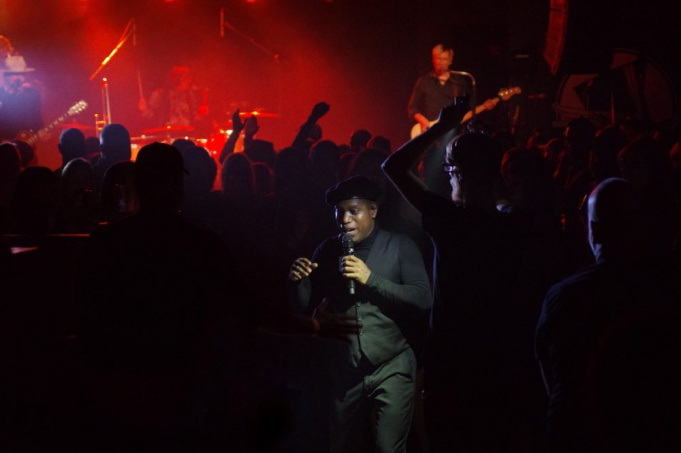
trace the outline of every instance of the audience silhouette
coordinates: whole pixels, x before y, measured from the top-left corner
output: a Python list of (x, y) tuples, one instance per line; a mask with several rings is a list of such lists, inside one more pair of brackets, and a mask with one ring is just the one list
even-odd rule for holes
[[(403, 333), (416, 355), (418, 391), (425, 380), (424, 400), (417, 398), (408, 451), (581, 452), (674, 451), (679, 445), (678, 357), (681, 160), (677, 129), (650, 126), (634, 119), (598, 127), (592, 118), (573, 118), (564, 131), (536, 131), (524, 147), (513, 146), (524, 138), (480, 123), (475, 132), (461, 133), (460, 120), (469, 107), (464, 97), (442, 110), (438, 123), (394, 152), (388, 138), (359, 127), (341, 144), (322, 136), (319, 122), (331, 109), (325, 101), (316, 104), (288, 147), (281, 148), (257, 134), (268, 124), (233, 111), (233, 130), (218, 158), (189, 139), (145, 145), (132, 161), (130, 133), (123, 124), (108, 124), (97, 139), (74, 129), (63, 130), (57, 149), (63, 160), (56, 170), (38, 166), (37, 157), (27, 142), (0, 143), (0, 264), (6, 331), (2, 345), (23, 379), (40, 369), (29, 385), (8, 375), (0, 376), (0, 395), (12, 404), (7, 416), (25, 442), (43, 425), (54, 429), (29, 445), (89, 451), (323, 451), (329, 442), (326, 406), (331, 398), (324, 343), (260, 334), (314, 335), (333, 340), (359, 327), (347, 318), (312, 318), (285, 311), (286, 276), (291, 263), (337, 232), (332, 209), (324, 201), (325, 190), (344, 179), (361, 175), (381, 188), (377, 224), (383, 230), (410, 236), (424, 256), (433, 292), (430, 319), (416, 314)], [(454, 136), (440, 171), (449, 182), (447, 197), (438, 196), (416, 173), (420, 153), (444, 136)]]

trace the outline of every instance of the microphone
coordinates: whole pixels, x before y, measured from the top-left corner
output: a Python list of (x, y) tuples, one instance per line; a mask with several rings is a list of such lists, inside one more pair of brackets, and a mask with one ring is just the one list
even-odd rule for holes
[[(453, 74), (464, 76), (469, 78), (471, 82), (472, 94), (471, 104), (476, 107), (477, 103), (477, 94), (476, 81), (472, 74), (464, 71), (460, 71), (450, 70), (450, 73)], [(476, 108), (471, 109), (472, 115), (472, 120), (475, 121), (477, 115)]]
[[(354, 255), (354, 242), (352, 236), (347, 234), (343, 234), (341, 238), (342, 247), (343, 251), (343, 256)], [(355, 295), (355, 279), (350, 279), (347, 284), (348, 286), (348, 295)]]
[(463, 71), (449, 70), (450, 73), (458, 75), (461, 75), (469, 78), (472, 82), (473, 87), (475, 87), (476, 83), (475, 78), (470, 73)]

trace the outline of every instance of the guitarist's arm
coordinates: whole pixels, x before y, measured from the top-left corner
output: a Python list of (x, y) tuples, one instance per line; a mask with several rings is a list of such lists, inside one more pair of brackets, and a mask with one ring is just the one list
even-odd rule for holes
[[(475, 116), (487, 110), (491, 110), (495, 108), (499, 101), (499, 97), (495, 97), (487, 100), (483, 103), (475, 107)], [(462, 120), (462, 123), (465, 123), (469, 121), (473, 118), (473, 110), (469, 110), (466, 114)]]
[(420, 112), (420, 107), (423, 102), (423, 91), (421, 87), (422, 80), (420, 78), (415, 85), (408, 104), (408, 111), (409, 117), (416, 121), (420, 125), (421, 131), (419, 132), (423, 132), (429, 128), (431, 124), (427, 117)]
[[(502, 100), (506, 101), (515, 95), (520, 94), (522, 91), (520, 87), (515, 87), (511, 88), (503, 89), (499, 91), (497, 97), (489, 99), (480, 105), (475, 108), (475, 113), (476, 115), (484, 111), (494, 109), (498, 103)], [(473, 111), (469, 111), (461, 122), (464, 123), (472, 119), (473, 115)]]

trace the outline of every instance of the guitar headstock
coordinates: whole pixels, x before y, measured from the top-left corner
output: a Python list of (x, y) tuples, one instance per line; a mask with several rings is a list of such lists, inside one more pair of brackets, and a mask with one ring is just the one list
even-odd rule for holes
[(505, 88), (500, 90), (497, 95), (501, 99), (505, 101), (509, 100), (509, 99), (515, 95), (520, 94), (522, 91), (520, 87), (514, 87), (510, 88)]
[(68, 110), (67, 115), (71, 116), (79, 113), (86, 109), (88, 105), (84, 100), (82, 100), (76, 103)]

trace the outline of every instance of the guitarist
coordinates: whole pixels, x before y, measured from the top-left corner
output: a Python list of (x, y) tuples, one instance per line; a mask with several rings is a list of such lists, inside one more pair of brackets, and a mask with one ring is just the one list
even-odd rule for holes
[[(412, 131), (412, 138), (428, 129), (437, 119), (441, 109), (453, 102), (456, 97), (466, 95), (472, 95), (473, 90), (471, 78), (450, 71), (454, 55), (454, 50), (439, 43), (432, 50), (433, 71), (421, 76), (417, 81), (413, 89), (408, 106), (409, 116), (417, 123)], [(433, 145), (425, 154), (419, 166), (421, 177), (434, 192), (448, 198), (451, 193), (451, 187), (447, 176), (442, 170), (446, 145), (455, 135), (454, 129)], [(490, 100), (476, 108), (476, 112), (493, 108), (496, 102)], [(470, 111), (463, 120), (467, 121), (472, 115)]]
[(417, 81), (412, 92), (408, 107), (409, 116), (421, 126), (421, 133), (430, 127), (430, 122), (437, 120), (440, 110), (454, 101), (455, 97), (467, 94), (472, 94), (472, 88), (471, 81), (468, 77), (450, 72), (450, 67), (453, 60), (454, 52), (452, 48), (438, 43), (432, 50), (433, 71), (421, 76)]
[(33, 88), (26, 78), (27, 74), (33, 71), (33, 68), (28, 68), (23, 57), (19, 56), (7, 56), (0, 65), (0, 113), (0, 140), (15, 140), (20, 132), (28, 130), (37, 131), (44, 127), (41, 113), (41, 100), (39, 92)]

